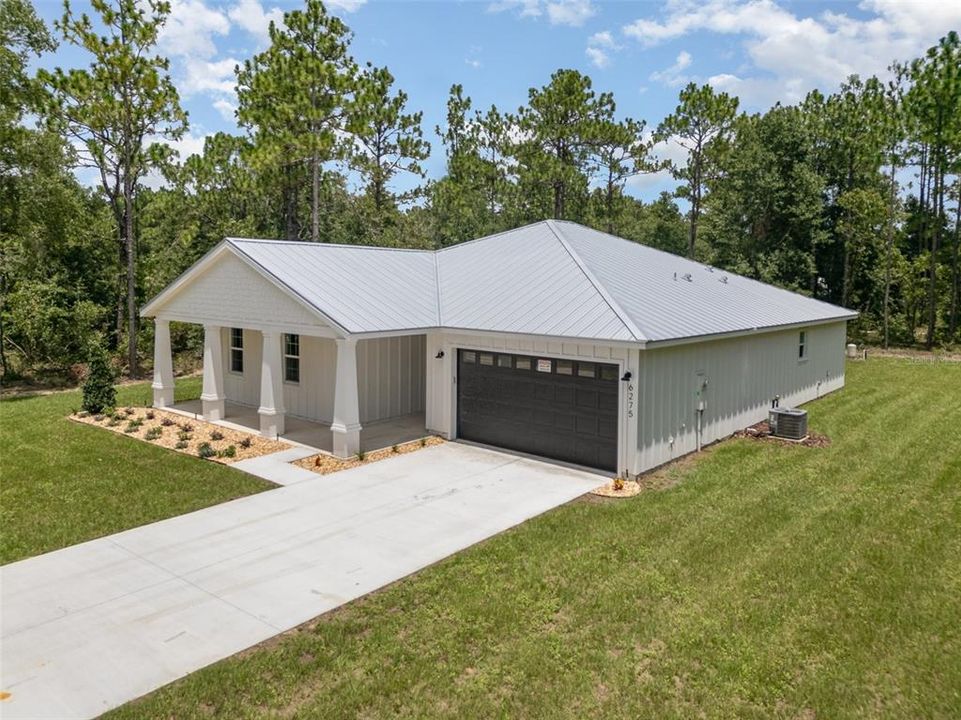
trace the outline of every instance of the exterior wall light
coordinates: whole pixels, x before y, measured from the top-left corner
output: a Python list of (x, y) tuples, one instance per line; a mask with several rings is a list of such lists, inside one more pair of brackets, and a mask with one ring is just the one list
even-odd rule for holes
[(445, 354), (444, 350), (439, 350), (435, 356), (435, 359), (442, 359), (445, 355)]
[(631, 371), (626, 371), (628, 372), (625, 372), (621, 379), (622, 381), (627, 382), (631, 380), (632, 376), (632, 375)]

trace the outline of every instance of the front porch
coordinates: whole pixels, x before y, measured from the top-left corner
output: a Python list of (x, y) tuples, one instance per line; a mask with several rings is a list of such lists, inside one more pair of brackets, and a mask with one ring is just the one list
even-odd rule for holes
[[(368, 423), (360, 429), (359, 451), (366, 453), (419, 439), (426, 436), (424, 412), (417, 412), (402, 416)], [(277, 438), (332, 454), (334, 453), (334, 440), (330, 424), (289, 416), (285, 420), (285, 430)], [(219, 420), (207, 421), (244, 431), (260, 433), (260, 416), (257, 408), (225, 400), (225, 417)], [(196, 399), (177, 403), (165, 409), (199, 420), (204, 420), (203, 401)]]

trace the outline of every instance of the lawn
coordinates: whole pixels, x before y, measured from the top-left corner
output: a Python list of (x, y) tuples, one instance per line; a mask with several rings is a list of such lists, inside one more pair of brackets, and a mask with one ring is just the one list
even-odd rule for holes
[(112, 718), (388, 717), (958, 718), (961, 706), (961, 364), (874, 360), (848, 365), (848, 388), (810, 405), (811, 426), (834, 440), (828, 448), (800, 448), (747, 439), (724, 442), (674, 472), (675, 486), (617, 502), (577, 500), (263, 645), (208, 667), (108, 715)]
[[(273, 487), (270, 483), (218, 464), (190, 457), (67, 419), (71, 409), (81, 406), (79, 390), (45, 395), (2, 400), (0, 408), (0, 565), (194, 510)], [(150, 403), (151, 389), (148, 382), (119, 388), (118, 404), (146, 405)], [(200, 396), (200, 378), (187, 378), (177, 382), (176, 394), (179, 401)]]

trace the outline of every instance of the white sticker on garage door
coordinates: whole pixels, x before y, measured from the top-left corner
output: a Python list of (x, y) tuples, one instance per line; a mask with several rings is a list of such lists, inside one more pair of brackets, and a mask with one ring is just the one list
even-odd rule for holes
[(552, 370), (552, 361), (549, 359), (537, 359), (537, 372), (543, 372), (550, 373)]

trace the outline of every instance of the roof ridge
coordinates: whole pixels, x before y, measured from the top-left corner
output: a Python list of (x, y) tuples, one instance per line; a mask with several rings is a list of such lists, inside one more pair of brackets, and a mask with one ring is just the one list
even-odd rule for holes
[(549, 220), (540, 220), (524, 225), (507, 229), (469, 240), (439, 248), (433, 251), (436, 254), (452, 250), (511, 233), (531, 227), (549, 222)]
[(440, 270), (437, 251), (433, 251), (431, 255), (433, 260), (434, 266), (435, 291), (436, 299), (436, 304), (437, 322), (438, 326), (442, 326), (443, 322), (442, 307), (442, 297), (440, 281)]
[(597, 279), (577, 252), (573, 249), (560, 230), (550, 218), (545, 223), (567, 252), (584, 275), (633, 337), (636, 341), (646, 342), (648, 338)]
[(371, 245), (366, 245), (342, 243), (329, 243), (295, 240), (288, 240), (264, 238), (252, 238), (228, 236), (223, 239), (232, 242), (245, 242), (265, 244), (277, 244), (308, 247), (337, 248), (343, 248), (397, 252), (432, 254), (437, 251), (421, 248), (399, 248)]

